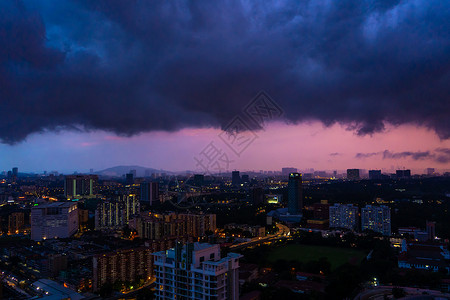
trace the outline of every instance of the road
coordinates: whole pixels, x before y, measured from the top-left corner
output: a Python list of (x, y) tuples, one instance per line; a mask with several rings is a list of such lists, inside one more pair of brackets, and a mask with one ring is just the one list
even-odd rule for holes
[(234, 245), (230, 246), (229, 249), (232, 250), (237, 250), (253, 246), (260, 244), (277, 240), (287, 239), (290, 235), (290, 229), (286, 226), (282, 224), (278, 223), (276, 225), (278, 229), (277, 233), (263, 237), (254, 238), (249, 241)]

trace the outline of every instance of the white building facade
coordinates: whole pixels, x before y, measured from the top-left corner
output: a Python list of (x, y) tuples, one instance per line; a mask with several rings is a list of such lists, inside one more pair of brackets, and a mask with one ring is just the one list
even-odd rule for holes
[(77, 232), (79, 225), (77, 203), (71, 202), (55, 202), (51, 203), (45, 203), (32, 207), (31, 212), (31, 239), (35, 241), (40, 241), (45, 239), (58, 238), (68, 238)]
[(242, 256), (240, 254), (230, 253), (224, 258), (220, 258), (220, 246), (203, 243), (194, 243), (183, 245), (178, 243), (175, 248), (166, 251), (162, 251), (154, 253), (154, 268), (156, 279), (156, 299), (224, 299), (235, 300), (239, 299), (239, 260)]

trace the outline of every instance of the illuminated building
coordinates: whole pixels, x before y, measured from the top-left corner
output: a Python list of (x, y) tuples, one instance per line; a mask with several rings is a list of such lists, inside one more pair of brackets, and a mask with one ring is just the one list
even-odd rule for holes
[(379, 206), (365, 205), (367, 206), (361, 209), (361, 231), (367, 230), (371, 230), (375, 232), (381, 233), (381, 234), (386, 236), (390, 236), (391, 232), (391, 219), (390, 208), (386, 206), (382, 205), (383, 206)]
[(98, 204), (95, 214), (95, 227), (97, 230), (106, 229), (120, 229), (124, 227), (129, 221), (133, 216), (139, 214), (139, 202), (134, 194), (118, 195), (117, 198), (102, 202)]
[(59, 238), (68, 238), (77, 232), (79, 226), (77, 204), (72, 202), (56, 202), (52, 203), (46, 203), (33, 206), (31, 210), (31, 239), (35, 241), (40, 241), (44, 239)]
[(150, 280), (152, 276), (152, 258), (151, 249), (146, 247), (140, 247), (131, 249), (121, 250), (99, 255), (93, 256), (93, 287), (94, 291), (98, 291), (105, 283), (109, 283), (113, 284), (117, 281), (128, 282), (133, 282), (142, 279), (145, 281)]
[(15, 234), (21, 233), (23, 229), (24, 223), (24, 213), (22, 212), (12, 212), (8, 217), (8, 234), (12, 235)]
[(353, 230), (357, 228), (358, 207), (354, 206), (351, 204), (335, 204), (329, 207), (329, 228), (344, 228)]
[(163, 218), (157, 218), (153, 216), (143, 216), (137, 220), (137, 230), (139, 237), (145, 239), (156, 240), (160, 240), (165, 238), (186, 236), (186, 223), (182, 220), (172, 220), (168, 221)]
[(64, 188), (65, 196), (70, 199), (81, 197), (85, 198), (94, 197), (95, 195), (98, 183), (98, 175), (71, 175), (65, 177), (65, 183)]
[(288, 210), (289, 214), (293, 215), (297, 215), (301, 214), (303, 206), (302, 191), (302, 175), (299, 173), (290, 173), (289, 177), (288, 186)]
[(182, 220), (186, 222), (186, 231), (187, 235), (195, 237), (204, 236), (206, 235), (207, 231), (215, 232), (216, 228), (216, 214), (178, 214), (176, 219)]
[(221, 258), (220, 253), (220, 246), (216, 245), (196, 243), (183, 245), (179, 242), (175, 247), (166, 251), (162, 251), (154, 253), (154, 267), (156, 279), (156, 299), (222, 299), (239, 300), (239, 259), (243, 256), (239, 254), (230, 253), (225, 257)]

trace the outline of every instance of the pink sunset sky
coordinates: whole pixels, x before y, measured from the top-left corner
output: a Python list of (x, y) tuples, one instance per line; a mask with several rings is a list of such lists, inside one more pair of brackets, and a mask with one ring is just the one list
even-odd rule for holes
[(342, 171), (348, 168), (371, 169), (381, 169), (388, 172), (398, 169), (406, 168), (420, 174), (428, 167), (432, 167), (441, 172), (450, 170), (450, 139), (441, 140), (433, 130), (413, 125), (387, 126), (385, 131), (371, 135), (359, 136), (345, 126), (337, 124), (326, 128), (319, 121), (294, 125), (279, 123), (272, 123), (263, 130), (256, 132), (258, 138), (238, 157), (218, 137), (221, 131), (215, 128), (185, 129), (171, 133), (162, 131), (145, 133), (130, 137), (122, 137), (103, 131), (81, 132), (70, 131), (48, 132), (30, 135), (25, 141), (15, 145), (0, 145), (0, 153), (1, 157), (0, 170), (8, 170), (16, 165), (22, 171), (38, 172), (56, 170), (62, 172), (85, 172), (92, 168), (96, 171), (118, 165), (136, 165), (172, 171), (196, 170), (195, 158), (211, 141), (233, 161), (228, 170), (279, 170), (283, 167), (295, 167), (303, 170), (311, 168), (318, 170), (335, 170)]

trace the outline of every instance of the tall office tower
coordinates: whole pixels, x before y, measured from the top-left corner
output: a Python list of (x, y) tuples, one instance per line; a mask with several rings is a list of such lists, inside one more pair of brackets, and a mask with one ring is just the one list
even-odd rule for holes
[(134, 175), (131, 173), (127, 173), (126, 176), (126, 180), (125, 180), (127, 185), (131, 185), (134, 184)]
[(243, 176), (242, 174), (242, 183), (250, 183), (249, 175), (244, 174)]
[(146, 203), (151, 205), (151, 206), (159, 203), (160, 202), (159, 197), (159, 183), (157, 182), (142, 182), (140, 185), (140, 200), (142, 203)]
[(113, 283), (117, 281), (128, 282), (138, 281), (142, 279), (146, 281), (150, 280), (152, 276), (153, 257), (149, 248), (142, 247), (123, 250), (119, 250), (104, 254), (95, 255), (93, 258), (93, 289), (97, 292), (105, 283)]
[(65, 195), (68, 199), (71, 199), (79, 197), (84, 197), (88, 198), (90, 197), (94, 197), (96, 193), (98, 182), (98, 175), (70, 175), (65, 177), (65, 183), (64, 187)]
[(241, 182), (240, 173), (239, 171), (232, 171), (232, 185), (235, 186), (240, 186)]
[(297, 215), (301, 214), (303, 206), (302, 191), (302, 175), (299, 173), (290, 173), (289, 177), (288, 186), (288, 210), (289, 214), (293, 215)]
[(133, 175), (133, 178), (136, 178), (137, 176), (137, 170), (133, 169), (132, 171), (131, 169), (129, 173)]
[(426, 229), (428, 236), (428, 240), (433, 241), (435, 240), (435, 222), (427, 221), (426, 224)]
[(239, 300), (239, 259), (243, 256), (235, 253), (230, 253), (225, 257), (221, 258), (220, 253), (220, 246), (216, 245), (197, 243), (183, 245), (178, 242), (175, 247), (166, 251), (162, 251), (153, 253), (154, 259), (154, 266), (156, 281), (156, 299), (160, 300), (165, 299), (212, 299), (223, 300), (221, 299), (235, 300)]
[(329, 207), (329, 216), (330, 228), (345, 228), (355, 230), (357, 227), (358, 207), (354, 206), (351, 204), (335, 204)]
[(199, 187), (203, 186), (204, 182), (204, 175), (202, 174), (194, 174), (194, 179), (193, 177), (194, 185)]
[(382, 205), (383, 206), (379, 206), (365, 205), (367, 206), (361, 209), (361, 231), (367, 230), (371, 230), (380, 233), (385, 236), (390, 236), (391, 232), (391, 219), (390, 208), (386, 206)]
[(12, 174), (13, 178), (17, 179), (18, 177), (18, 169), (19, 168), (16, 167), (12, 168)]
[(71, 202), (54, 202), (52, 203), (39, 204), (38, 206), (33, 206), (31, 210), (31, 239), (35, 241), (40, 241), (44, 239), (59, 238), (67, 238), (77, 232), (79, 225), (77, 203)]
[(350, 180), (359, 180), (360, 178), (360, 174), (359, 169), (347, 169), (347, 179)]
[(407, 179), (411, 177), (411, 171), (409, 170), (396, 170), (396, 178), (399, 179)]
[(132, 217), (139, 214), (140, 206), (136, 196), (132, 194), (128, 195), (120, 195), (110, 200), (99, 203), (95, 212), (95, 228), (99, 230), (104, 229), (120, 229), (127, 225)]
[(260, 187), (255, 187), (251, 189), (251, 191), (252, 203), (255, 205), (259, 205), (263, 203), (264, 201), (264, 189)]
[(22, 212), (12, 212), (8, 217), (8, 234), (17, 234), (21, 232), (23, 228), (24, 224), (24, 213)]
[(282, 174), (282, 176), (289, 176), (289, 174), (293, 173), (297, 173), (297, 168), (289, 167), (284, 167), (281, 172)]
[(369, 170), (369, 179), (372, 180), (377, 180), (382, 179), (382, 175), (381, 170)]

